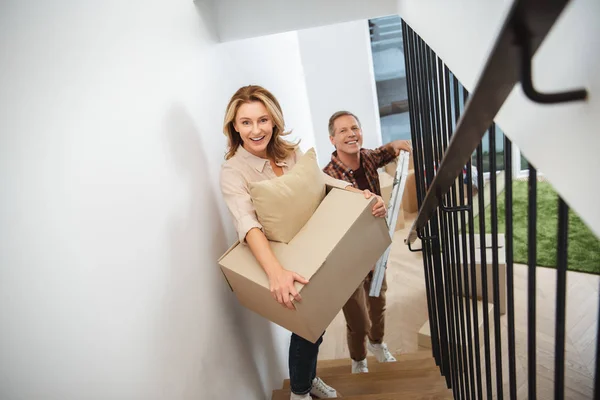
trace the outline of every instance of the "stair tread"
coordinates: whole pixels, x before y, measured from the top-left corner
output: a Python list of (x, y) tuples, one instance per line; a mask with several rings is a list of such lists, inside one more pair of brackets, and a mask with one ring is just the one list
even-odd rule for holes
[(453, 394), (451, 390), (447, 389), (432, 389), (430, 390), (422, 390), (398, 392), (392, 393), (374, 394), (351, 396), (344, 396), (343, 399), (352, 400), (396, 400), (400, 399), (405, 400), (448, 400), (453, 399)]
[(345, 399), (350, 400), (396, 400), (400, 399), (405, 400), (448, 400), (453, 399), (453, 394), (451, 390), (447, 389), (434, 389), (432, 390), (407, 392), (402, 392), (378, 394), (374, 394), (342, 397)]
[[(401, 390), (385, 393), (354, 395), (344, 395), (341, 391), (339, 392), (344, 396), (339, 398), (350, 400), (395, 400), (399, 399), (406, 400), (448, 400), (453, 399), (453, 394), (451, 390), (446, 388), (431, 388), (427, 389), (413, 389)], [(289, 400), (290, 396), (290, 390), (274, 390), (272, 396), (272, 400)]]
[[(425, 359), (403, 360), (390, 363), (380, 363), (374, 360), (368, 363), (369, 372), (377, 372), (390, 370), (399, 371), (400, 375), (402, 371), (413, 370), (421, 370), (435, 368), (436, 366), (434, 359), (430, 357)], [(324, 366), (318, 365), (317, 374), (322, 377), (351, 373), (351, 362), (344, 365), (332, 366)]]
[[(397, 361), (397, 362), (401, 362), (409, 360), (426, 359), (432, 359), (432, 354), (430, 350), (425, 350), (409, 353), (401, 353), (393, 354)], [(342, 366), (347, 366), (351, 365), (351, 358), (343, 358), (345, 359), (321, 360), (318, 361), (318, 366), (321, 368), (335, 367)], [(371, 364), (378, 363), (374, 356), (368, 356), (367, 359), (368, 363)]]
[[(317, 373), (318, 376), (327, 382), (331, 381), (331, 379), (341, 377), (347, 375), (354, 379), (360, 376), (359, 380), (369, 381), (371, 379), (382, 379), (386, 380), (395, 379), (406, 379), (435, 376), (439, 374), (439, 369), (434, 365), (424, 369), (401, 370), (386, 368), (386, 369), (375, 371), (374, 370), (364, 374), (353, 374), (344, 366), (345, 373), (339, 373), (325, 374)], [(289, 379), (285, 379), (283, 385), (283, 389), (290, 388)], [(371, 374), (371, 378), (367, 377)]]
[[(440, 374), (438, 368), (433, 369), (422, 371), (416, 371), (415, 376), (399, 376), (397, 371), (386, 371), (362, 374), (355, 374), (335, 375), (327, 378), (326, 383), (336, 389), (346, 397), (371, 394), (400, 393), (404, 394), (405, 392), (418, 393), (429, 390), (447, 390), (445, 379)], [(280, 390), (272, 392), (275, 394), (287, 393), (289, 397), (289, 381), (285, 380), (286, 387)]]

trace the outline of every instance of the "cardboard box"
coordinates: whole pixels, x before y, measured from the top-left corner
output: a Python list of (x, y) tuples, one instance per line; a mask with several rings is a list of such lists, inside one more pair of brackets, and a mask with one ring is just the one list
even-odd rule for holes
[[(487, 311), (489, 319), (493, 319), (493, 305), (489, 304), (485, 307), (483, 302), (479, 301), (477, 303), (478, 321), (479, 342), (483, 345), (484, 341), (484, 331), (483, 327), (484, 321), (483, 313)], [(419, 347), (430, 349), (432, 348), (431, 337), (431, 329), (429, 321), (428, 319), (422, 326), (419, 331), (417, 341)], [(471, 326), (475, 326), (475, 320), (473, 314), (472, 301), (462, 298), (466, 301), (463, 302), (463, 311), (468, 305), (471, 318)], [(471, 332), (473, 339), (474, 337), (474, 328)], [(467, 314), (465, 310), (465, 322)], [(458, 297), (454, 298), (458, 300)]]
[[(506, 312), (506, 268), (505, 242), (504, 234), (498, 234), (498, 259), (499, 281), (499, 295), (500, 305), (499, 303), (500, 314), (504, 315)], [(492, 239), (491, 234), (485, 234), (485, 241), (486, 267), (487, 281), (488, 303), (493, 304), (493, 279), (492, 256)], [(476, 295), (479, 300), (482, 300), (482, 271), (480, 234), (475, 234), (475, 254), (476, 274), (475, 278), (476, 286)], [(467, 260), (470, 260), (469, 242), (467, 242)], [(469, 264), (469, 281), (472, 282), (470, 262)], [(463, 277), (463, 295), (465, 294), (464, 289), (464, 274)], [(472, 283), (468, 287), (471, 295)], [(461, 247), (461, 255), (462, 253), (462, 245)]]
[(226, 278), (241, 304), (273, 322), (314, 343), (322, 334), (391, 243), (391, 239), (384, 219), (372, 216), (372, 206), (375, 200), (367, 200), (360, 194), (332, 188), (311, 218), (289, 244), (270, 243), (274, 253), (284, 268), (294, 271), (310, 281), (306, 286), (297, 283), (297, 290), (302, 294), (302, 302), (295, 303), (296, 311), (286, 309), (274, 300), (270, 292), (267, 276), (247, 246), (237, 243), (220, 258), (219, 263)]
[[(484, 313), (487, 313), (490, 323), (489, 327), (492, 335), (494, 331), (493, 324), (494, 324), (493, 317), (493, 305), (489, 304), (485, 307), (484, 303), (478, 300), (477, 304), (478, 320), (478, 333), (480, 349), (484, 349), (484, 339), (485, 335), (484, 326)], [(417, 341), (419, 349), (431, 349), (432, 347), (431, 333), (429, 319), (421, 328), (418, 333), (418, 337)], [(462, 343), (462, 333), (459, 339), (452, 342), (449, 335), (448, 337), (448, 345), (454, 345), (459, 354), (462, 354), (463, 350), (467, 352), (469, 340), (471, 340), (474, 345), (475, 341), (475, 331), (473, 328), (470, 333), (472, 338), (465, 337), (467, 341), (465, 347), (465, 343)], [(472, 306), (472, 301), (464, 298), (465, 302), (463, 304), (463, 309), (468, 305), (470, 313), (471, 327), (475, 327), (475, 321)], [(467, 365), (463, 365), (462, 370), (458, 364), (456, 367), (459, 373), (467, 369)], [(467, 322), (467, 313), (465, 312), (464, 317)]]
[(416, 189), (416, 182), (415, 177), (414, 170), (410, 170), (408, 173), (407, 179), (403, 196), (402, 203), (402, 207), (406, 212), (410, 213), (414, 213), (418, 211), (418, 203)]
[[(418, 211), (418, 203), (416, 191), (416, 182), (414, 172), (414, 163), (413, 154), (410, 152), (408, 166), (409, 164), (407, 180), (405, 187), (401, 206), (402, 210), (408, 213), (414, 213)], [(393, 162), (388, 164), (384, 168), (386, 173), (393, 177), (397, 169), (397, 160)]]
[[(394, 178), (385, 171), (378, 171), (379, 173), (380, 186), (381, 190), (381, 195), (385, 203), (389, 208), (393, 188)], [(395, 231), (402, 230), (405, 226), (404, 212), (401, 204), (396, 223)]]

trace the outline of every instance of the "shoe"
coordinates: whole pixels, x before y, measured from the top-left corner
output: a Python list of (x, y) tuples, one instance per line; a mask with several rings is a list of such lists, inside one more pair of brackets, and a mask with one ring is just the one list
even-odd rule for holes
[(337, 391), (323, 382), (320, 378), (316, 377), (313, 381), (312, 388), (310, 394), (314, 396), (319, 399), (334, 398), (338, 397)]
[(385, 343), (378, 344), (374, 344), (368, 341), (367, 345), (367, 349), (374, 355), (378, 362), (382, 363), (385, 362), (395, 362), (397, 361), (393, 355), (389, 351)]
[(291, 394), (290, 400), (312, 400), (312, 398), (309, 393), (303, 395), (299, 395), (292, 393)]
[(353, 374), (362, 373), (368, 373), (369, 371), (367, 366), (367, 362), (366, 357), (364, 360), (358, 361), (352, 360), (352, 372)]

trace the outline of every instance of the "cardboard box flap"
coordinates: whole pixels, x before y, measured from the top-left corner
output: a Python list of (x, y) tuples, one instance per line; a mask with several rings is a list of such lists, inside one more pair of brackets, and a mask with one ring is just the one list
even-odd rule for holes
[(334, 188), (321, 203), (311, 218), (289, 244), (285, 260), (290, 268), (309, 280), (315, 275), (341, 240), (348, 232), (358, 217), (376, 200), (372, 199), (365, 199), (364, 195)]
[(239, 245), (241, 245), (241, 242), (238, 240), (218, 259), (219, 264), (222, 260), (222, 259), (226, 257), (233, 249)]
[[(219, 264), (223, 267), (265, 288), (269, 288), (269, 284), (268, 279), (264, 271), (252, 253), (248, 246), (239, 243), (232, 248), (219, 260)], [(287, 246), (286, 244), (275, 242), (270, 242), (271, 247), (277, 259), (280, 260), (287, 258), (283, 255)]]

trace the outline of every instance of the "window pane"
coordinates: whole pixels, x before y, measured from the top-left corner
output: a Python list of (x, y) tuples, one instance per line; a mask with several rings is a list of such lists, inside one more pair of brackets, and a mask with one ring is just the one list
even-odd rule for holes
[(407, 140), (411, 138), (410, 132), (410, 120), (408, 110), (408, 92), (407, 88), (401, 20), (399, 16), (393, 15), (369, 20), (369, 26), (371, 34), (371, 44), (379, 110), (383, 144), (391, 141), (400, 139)]
[(527, 160), (521, 152), (520, 155), (521, 162), (520, 169), (523, 170), (528, 170), (529, 166), (529, 164)]

